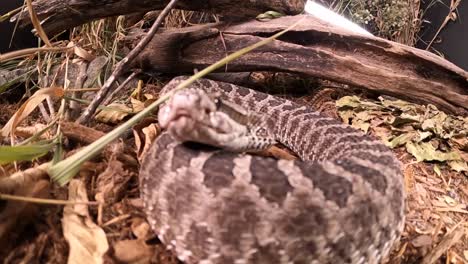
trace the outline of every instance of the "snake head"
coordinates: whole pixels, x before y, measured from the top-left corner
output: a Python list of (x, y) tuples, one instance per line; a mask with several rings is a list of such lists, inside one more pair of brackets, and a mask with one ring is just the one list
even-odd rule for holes
[(162, 128), (167, 129), (172, 136), (176, 139), (183, 142), (189, 141), (202, 143), (234, 151), (260, 150), (265, 149), (274, 144), (275, 141), (267, 126), (269, 119), (256, 113), (252, 113), (238, 105), (223, 99), (219, 94), (209, 95), (204, 91), (200, 89), (184, 89), (174, 93), (165, 105), (160, 108), (158, 115), (158, 119)]

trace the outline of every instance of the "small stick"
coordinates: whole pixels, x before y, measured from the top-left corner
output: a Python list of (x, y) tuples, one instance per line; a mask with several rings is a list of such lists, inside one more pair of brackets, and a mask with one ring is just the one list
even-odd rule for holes
[(20, 196), (16, 195), (12, 195), (0, 193), (0, 200), (8, 200), (26, 202), (39, 204), (58, 205), (76, 205), (80, 204), (89, 205), (99, 205), (99, 202), (95, 201), (82, 201), (64, 200), (50, 199), (31, 197)]
[(136, 75), (140, 73), (140, 71), (135, 71), (129, 76), (128, 76), (126, 80), (121, 84), (103, 101), (102, 105), (106, 105), (110, 103), (114, 96), (127, 85), (130, 81), (134, 79)]
[(89, 106), (85, 110), (77, 121), (78, 123), (83, 124), (88, 122), (95, 113), (96, 110), (101, 103), (109, 92), (113, 83), (114, 83), (117, 78), (123, 71), (126, 65), (129, 63), (143, 50), (153, 37), (166, 17), (177, 2), (177, 0), (171, 0), (169, 3), (162, 11), (147, 34), (136, 46), (126, 57), (117, 64), (115, 69), (110, 77), (106, 81)]

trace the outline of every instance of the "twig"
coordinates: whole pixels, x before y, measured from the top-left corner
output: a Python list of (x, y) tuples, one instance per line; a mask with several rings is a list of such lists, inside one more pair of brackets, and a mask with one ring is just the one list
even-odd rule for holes
[(48, 199), (32, 197), (21, 196), (15, 195), (11, 195), (0, 193), (0, 199), (3, 200), (9, 200), (27, 202), (31, 203), (55, 205), (75, 205), (79, 204), (92, 205), (99, 205), (99, 202), (95, 201), (80, 201), (66, 200)]
[(453, 17), (453, 13), (457, 8), (461, 1), (462, 0), (451, 0), (451, 3), (449, 13), (446, 17), (445, 19), (432, 39), (427, 46), (426, 49), (427, 50), (429, 49), (441, 31)]
[(134, 72), (129, 76), (128, 76), (126, 80), (121, 84), (105, 99), (102, 104), (105, 105), (109, 104), (113, 97), (121, 90), (132, 80), (134, 79), (136, 75), (140, 73), (140, 70), (137, 70)]
[(178, 0), (171, 0), (169, 3), (162, 11), (147, 34), (136, 46), (126, 57), (117, 64), (115, 69), (110, 77), (106, 81), (99, 92), (96, 95), (96, 96), (77, 121), (78, 123), (82, 124), (87, 123), (94, 114), (97, 108), (105, 98), (109, 91), (112, 85), (120, 74), (122, 73), (126, 65), (132, 61), (144, 48), (150, 41), (153, 37), (163, 21), (173, 7), (174, 7)]
[(0, 62), (4, 62), (10, 60), (28, 56), (33, 54), (37, 52), (61, 52), (74, 48), (74, 46), (69, 46), (71, 47), (49, 47), (33, 48), (29, 48), (15, 51), (7, 53), (0, 55)]

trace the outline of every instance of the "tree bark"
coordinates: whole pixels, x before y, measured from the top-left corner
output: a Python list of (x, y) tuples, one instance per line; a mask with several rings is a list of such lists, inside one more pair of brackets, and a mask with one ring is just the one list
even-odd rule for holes
[[(447, 112), (464, 115), (468, 114), (468, 73), (446, 60), (429, 52), (421, 50), (379, 38), (360, 35), (330, 25), (309, 15), (301, 24), (278, 39), (235, 60), (226, 67), (228, 72), (263, 71), (279, 71), (290, 72), (327, 79), (359, 87), (419, 103), (430, 103)], [(133, 63), (133, 67), (151, 71), (180, 74), (185, 73), (193, 73), (193, 69), (202, 69), (223, 58), (228, 54), (255, 43), (286, 28), (304, 15), (277, 18), (268, 22), (249, 21), (239, 24), (219, 23), (174, 30), (168, 30), (156, 35), (146, 48)], [(137, 33), (130, 42), (135, 42), (139, 38)], [(219, 71), (225, 71), (224, 67)]]
[[(122, 15), (138, 12), (144, 12), (163, 9), (170, 0), (108, 0), (104, 1), (86, 0), (37, 0), (32, 3), (38, 16), (43, 22), (42, 26), (47, 33), (54, 34), (73, 27), (98, 19), (111, 16)], [(202, 11), (207, 11), (228, 16), (230, 18), (254, 17), (261, 13), (272, 10), (287, 14), (298, 14), (304, 10), (306, 0), (199, 0), (180, 0), (176, 8), (187, 10)], [(30, 19), (27, 10), (15, 16), (12, 21), (19, 19), (21, 25), (25, 25), (30, 24)]]

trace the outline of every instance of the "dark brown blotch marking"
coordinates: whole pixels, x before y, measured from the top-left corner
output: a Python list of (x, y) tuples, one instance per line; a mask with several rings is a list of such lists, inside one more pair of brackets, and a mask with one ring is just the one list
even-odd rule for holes
[(341, 237), (334, 243), (332, 243), (328, 246), (333, 250), (331, 250), (334, 257), (333, 259), (334, 263), (351, 263), (351, 259), (352, 251), (351, 253), (352, 248), (349, 243), (354, 240), (353, 238), (346, 235), (345, 235)]
[(274, 225), (279, 232), (276, 236), (277, 237), (286, 242), (284, 246), (286, 253), (291, 258), (292, 263), (311, 263), (311, 261), (318, 258), (322, 253), (316, 242), (330, 227), (324, 208), (313, 203), (309, 193), (295, 193), (294, 201), (286, 207), (286, 212), (275, 221)]
[[(216, 208), (215, 212), (217, 223), (214, 225), (220, 227), (219, 234), (220, 244), (227, 248), (240, 249), (242, 246), (243, 234), (253, 234), (258, 223), (262, 216), (266, 212), (261, 212), (259, 207), (257, 204), (259, 198), (252, 196), (253, 192), (251, 186), (247, 183), (238, 183), (230, 188), (231, 190), (218, 197), (221, 198), (220, 203), (220, 208)], [(234, 263), (234, 261), (230, 258), (218, 263)]]
[(250, 263), (261, 263), (276, 264), (280, 264), (281, 262), (280, 256), (279, 252), (281, 248), (276, 244), (274, 243), (270, 243), (266, 245), (255, 245), (257, 246), (257, 250), (253, 255)]
[(201, 78), (202, 79), (198, 79), (196, 83), (196, 84), (200, 84), (203, 88), (203, 90), (207, 90), (205, 89), (211, 87), (213, 83), (210, 80)]
[(158, 149), (164, 150), (164, 149), (168, 147), (169, 144), (174, 143), (175, 140), (174, 139), (169, 133), (164, 133), (156, 139), (155, 143), (152, 148), (154, 148), (154, 145), (156, 145)]
[(335, 134), (339, 136), (346, 134), (354, 133), (358, 132), (358, 130), (348, 126), (342, 126), (338, 127), (332, 127), (327, 130), (329, 132), (327, 133)]
[[(361, 136), (349, 135), (347, 136), (342, 136), (336, 143), (335, 141), (335, 145), (339, 144), (344, 143), (342, 148), (336, 148), (328, 154), (327, 158), (331, 160), (338, 159), (341, 157), (347, 157), (353, 154), (348, 154), (349, 152), (359, 150), (366, 152), (370, 150), (378, 151), (383, 152), (387, 152), (390, 150), (385, 146), (377, 142), (367, 141), (370, 139), (364, 135)], [(348, 149), (344, 153), (340, 153), (343, 149), (344, 148)], [(339, 152), (341, 156), (337, 156)]]
[[(310, 110), (304, 109), (300, 109), (283, 116), (282, 117), (280, 121), (279, 119), (278, 125), (282, 125), (280, 127), (281, 131), (284, 131), (280, 134), (293, 134), (296, 130), (302, 120), (310, 118), (305, 115), (302, 114), (306, 114), (310, 113)], [(291, 122), (290, 130), (286, 131), (288, 127), (286, 124), (289, 122)], [(282, 111), (283, 113), (283, 108), (279, 113), (280, 116)], [(310, 126), (309, 129), (311, 129)], [(298, 115), (303, 115), (301, 116)]]
[(286, 112), (288, 111), (292, 111), (295, 110), (300, 107), (300, 106), (294, 103), (292, 103), (287, 105), (285, 104), (282, 109), (282, 110)]
[(210, 243), (208, 243), (208, 238), (213, 236), (206, 225), (200, 225), (200, 223), (192, 223), (190, 227), (189, 231), (186, 236), (185, 242), (188, 246), (193, 255), (192, 257), (194, 261), (197, 261), (205, 259), (209, 257), (206, 249), (210, 247)]
[(265, 100), (268, 96), (268, 94), (258, 92), (254, 92), (253, 95), (254, 100), (257, 102), (259, 102)]
[[(368, 137), (364, 134), (360, 135), (346, 135), (341, 137), (336, 143), (337, 144), (345, 143), (351, 146), (350, 150), (355, 149), (372, 149), (370, 148), (380, 151), (386, 151), (387, 149), (386, 147), (381, 144), (377, 144), (376, 145), (377, 141), (373, 142), (369, 142), (369, 137)], [(359, 144), (366, 139), (365, 145)]]
[(301, 170), (304, 176), (308, 178), (312, 181), (314, 187), (320, 189), (323, 193), (326, 199), (333, 201), (340, 207), (345, 207), (347, 203), (348, 199), (353, 193), (352, 187), (352, 183), (343, 177), (328, 173), (324, 169), (319, 163), (306, 162), (296, 161), (295, 163)]
[(386, 177), (378, 170), (365, 166), (359, 164), (349, 159), (343, 159), (335, 161), (337, 165), (341, 167), (345, 170), (350, 172), (354, 174), (362, 176), (363, 180), (371, 184), (372, 188), (385, 195), (385, 191), (388, 185)]
[(274, 100), (270, 100), (269, 103), (269, 107), (276, 107), (284, 103), (283, 101), (276, 99), (272, 99)]
[(201, 171), (205, 174), (204, 180), (204, 184), (209, 188), (216, 194), (217, 194), (220, 189), (228, 187), (234, 179), (233, 175), (234, 161), (235, 155), (231, 153), (219, 152), (211, 156), (204, 164)]
[(172, 161), (171, 167), (172, 171), (176, 171), (178, 168), (185, 167), (189, 167), (190, 165), (190, 160), (200, 154), (199, 153), (199, 152), (194, 149), (189, 148), (187, 147), (183, 144), (179, 144), (173, 148), (174, 153), (174, 157)]
[[(401, 168), (399, 164), (395, 158), (388, 155), (381, 155), (377, 156), (373, 154), (370, 154), (367, 150), (363, 150), (358, 152), (354, 152), (351, 154), (352, 156), (363, 160), (367, 160), (372, 162), (373, 163), (388, 167), (398, 172), (402, 169)], [(389, 150), (387, 153), (391, 152)]]
[(236, 90), (239, 95), (241, 96), (245, 96), (249, 94), (250, 92), (251, 91), (245, 88), (239, 88)]
[(233, 89), (233, 87), (229, 84), (225, 84), (227, 85), (221, 85), (220, 88), (226, 93), (230, 93)]
[(334, 119), (325, 118), (321, 118), (320, 120), (315, 123), (315, 125), (317, 128), (333, 125), (339, 124), (341, 123)]
[[(371, 197), (366, 197), (352, 204), (353, 210), (350, 210), (348, 214), (345, 219), (344, 228), (347, 232), (345, 236), (350, 237), (347, 242), (352, 241), (356, 248), (361, 249), (366, 249), (372, 245), (376, 246), (373, 241), (376, 239), (375, 227), (379, 225), (379, 221), (378, 220), (381, 210), (380, 206), (374, 203)], [(394, 228), (393, 226), (388, 228)]]
[(265, 198), (267, 201), (276, 203), (281, 205), (286, 196), (288, 192), (292, 191), (292, 187), (289, 183), (286, 175), (282, 171), (278, 169), (277, 160), (268, 158), (253, 156), (251, 161), (250, 170), (252, 174), (252, 183), (258, 186), (261, 196)]

